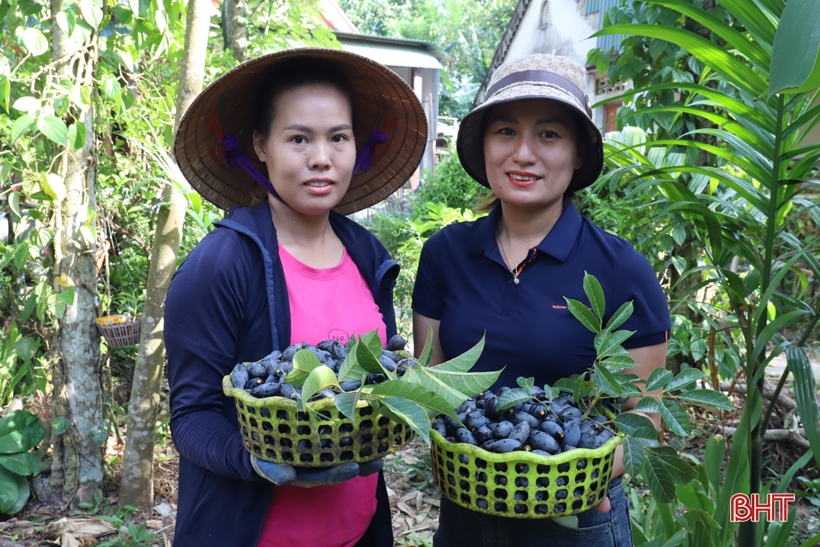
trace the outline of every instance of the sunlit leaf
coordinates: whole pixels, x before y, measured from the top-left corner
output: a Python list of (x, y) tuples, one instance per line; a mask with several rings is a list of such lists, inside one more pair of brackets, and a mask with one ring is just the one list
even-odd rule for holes
[(444, 414), (458, 420), (454, 407), (449, 402), (442, 397), (428, 390), (423, 386), (405, 381), (399, 380), (391, 380), (375, 385), (370, 392), (371, 396), (388, 397), (397, 397), (409, 400), (425, 410), (428, 416), (433, 417), (440, 414)]
[(514, 406), (520, 403), (526, 402), (532, 398), (530, 391), (522, 388), (515, 388), (509, 390), (498, 396), (498, 399), (496, 403), (496, 410), (499, 411), (505, 410)]
[(351, 420), (355, 420), (355, 409), (360, 398), (360, 393), (357, 389), (356, 391), (337, 394), (334, 398), (334, 403), (338, 410), (346, 417)]
[(628, 301), (621, 306), (612, 316), (606, 324), (606, 329), (612, 331), (621, 325), (632, 315), (634, 308), (632, 301)]
[(22, 36), (24, 47), (30, 52), (32, 56), (36, 57), (47, 52), (49, 48), (48, 41), (43, 33), (39, 29), (32, 27), (28, 27), (23, 32), (23, 36)]
[(302, 394), (297, 406), (300, 410), (304, 410), (305, 404), (318, 392), (324, 389), (332, 387), (338, 387), (338, 383), (334, 371), (325, 365), (320, 365), (312, 370), (306, 378), (302, 387)]
[(684, 392), (677, 396), (677, 399), (689, 403), (714, 407), (726, 411), (732, 411), (734, 408), (728, 397), (722, 393), (708, 389), (692, 389)]
[(693, 383), (705, 377), (705, 375), (701, 370), (693, 368), (689, 368), (682, 371), (671, 380), (668, 383), (665, 388), (665, 391), (673, 391), (683, 389), (689, 386)]
[[(429, 432), (430, 424), (430, 420), (424, 409), (414, 402), (399, 398), (391, 397), (378, 399), (380, 403), (388, 408), (395, 418), (408, 426), (428, 444), (430, 443)], [(380, 412), (384, 414), (384, 410), (380, 408)]]
[(605, 299), (603, 290), (597, 278), (585, 271), (583, 282), (584, 291), (591, 305), (593, 312), (599, 325), (602, 321), (605, 309)]
[(658, 402), (658, 410), (663, 420), (674, 434), (683, 437), (689, 436), (691, 427), (689, 418), (687, 413), (681, 404), (673, 400), (663, 399)]
[(565, 297), (569, 310), (575, 318), (579, 321), (589, 330), (594, 333), (598, 333), (601, 329), (601, 322), (589, 308), (579, 301)]
[(654, 391), (662, 388), (673, 378), (673, 373), (665, 368), (656, 368), (648, 377), (645, 388), (646, 391)]
[(285, 377), (285, 382), (294, 386), (303, 386), (308, 377), (313, 370), (322, 365), (318, 358), (310, 350), (303, 349), (296, 352), (293, 358), (293, 362), (294, 368)]
[(437, 371), (458, 372), (468, 372), (475, 365), (484, 349), (485, 339), (486, 334), (482, 336), (478, 343), (462, 354), (435, 367)]

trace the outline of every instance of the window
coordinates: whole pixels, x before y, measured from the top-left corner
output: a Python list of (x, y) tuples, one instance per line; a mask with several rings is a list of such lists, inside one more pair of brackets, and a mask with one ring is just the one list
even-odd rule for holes
[(549, 0), (544, 0), (541, 10), (539, 26), (540, 29), (545, 29), (549, 26), (550, 20), (550, 15)]

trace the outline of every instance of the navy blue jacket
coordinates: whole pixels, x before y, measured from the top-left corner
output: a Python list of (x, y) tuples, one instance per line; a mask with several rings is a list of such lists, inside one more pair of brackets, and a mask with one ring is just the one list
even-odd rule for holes
[[(239, 433), (234, 401), (222, 394), (221, 380), (238, 362), (257, 361), (274, 350), (282, 350), (290, 344), (290, 320), (287, 290), (269, 205), (263, 200), (254, 210), (236, 206), (190, 253), (174, 276), (167, 295), (164, 334), (167, 352), (172, 436), (180, 458), (178, 509), (174, 542), (175, 547), (254, 547), (258, 541), (275, 486), (255, 474)], [(399, 268), (382, 245), (369, 231), (333, 211), (329, 222), (371, 289), (386, 324), (388, 338), (397, 333), (392, 292)], [(377, 513), (360, 545), (384, 546), (393, 544), (390, 511), (383, 476), (379, 477)]]

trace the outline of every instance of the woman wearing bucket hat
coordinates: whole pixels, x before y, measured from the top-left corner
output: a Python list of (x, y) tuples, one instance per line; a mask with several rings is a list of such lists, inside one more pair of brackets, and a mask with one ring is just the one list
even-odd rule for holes
[(418, 166), (426, 143), (426, 117), (411, 88), (387, 68), (355, 54), (326, 49), (294, 49), (262, 56), (237, 66), (207, 87), (186, 112), (176, 134), (174, 150), (180, 169), (200, 195), (229, 212), (187, 257), (175, 275), (168, 292), (165, 319), (172, 435), (181, 460), (175, 546), (392, 546), (390, 511), (380, 462), (358, 465), (352, 462), (315, 471), (257, 460), (246, 452), (240, 436), (234, 403), (222, 394), (221, 379), (239, 362), (257, 361), (294, 343), (335, 339), (345, 343), (351, 334), (378, 330), (383, 343), (397, 332), (391, 294), (399, 268), (375, 236), (343, 216), (374, 204), (400, 187)]
[[(484, 103), (474, 109), (462, 120), (456, 148), (463, 168), (480, 183), (491, 188), (496, 198), (489, 215), (473, 222), (447, 226), (423, 245), (413, 296), (415, 349), (423, 347), (430, 324), (433, 335), (433, 363), (444, 361), (472, 346), (486, 332), (485, 348), (474, 370), (491, 371), (506, 366), (497, 385), (514, 387), (517, 376), (534, 377), (537, 385), (553, 384), (556, 380), (585, 372), (595, 360), (594, 335), (570, 314), (563, 297), (586, 301), (582, 282), (586, 271), (596, 276), (606, 291), (607, 318), (626, 300), (634, 301), (635, 313), (621, 328), (637, 332), (624, 344), (637, 364), (631, 371), (645, 378), (656, 368), (664, 365), (670, 320), (665, 296), (649, 263), (629, 243), (600, 229), (577, 212), (570, 197), (596, 180), (603, 166), (602, 135), (591, 119), (584, 67), (565, 58), (539, 54), (518, 58), (499, 67), (492, 77)], [(619, 449), (608, 498), (594, 509), (559, 519), (515, 519), (479, 514), (442, 499), (439, 527), (433, 539), (436, 547), (464, 546), (632, 546), (627, 501), (619, 479), (624, 470)]]

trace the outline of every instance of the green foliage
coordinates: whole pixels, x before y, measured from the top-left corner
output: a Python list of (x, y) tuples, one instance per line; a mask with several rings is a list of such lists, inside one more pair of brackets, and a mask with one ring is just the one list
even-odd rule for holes
[[(574, 299), (566, 299), (570, 313), (595, 335), (596, 360), (587, 373), (559, 380), (553, 386), (545, 385), (544, 390), (549, 396), (560, 390), (571, 393), (586, 417), (592, 414), (605, 415), (603, 400), (611, 401), (616, 412), (623, 410), (627, 398), (640, 397), (636, 410), (651, 413), (658, 413), (669, 430), (681, 437), (691, 436), (691, 427), (688, 415), (682, 403), (694, 404), (728, 411), (733, 407), (726, 396), (717, 391), (693, 388), (693, 384), (704, 376), (700, 370), (686, 369), (676, 376), (662, 368), (654, 370), (646, 380), (623, 370), (637, 365), (621, 345), (633, 332), (616, 329), (633, 314), (632, 302), (624, 303), (604, 325), (605, 298), (601, 285), (594, 276), (585, 273), (583, 287), (590, 306)], [(674, 501), (676, 494), (675, 487), (689, 484), (696, 476), (690, 464), (681, 458), (675, 449), (661, 445), (661, 440), (651, 421), (646, 417), (636, 414), (622, 413), (615, 418), (614, 425), (626, 435), (624, 442), (624, 465), (631, 476), (644, 475), (654, 498), (663, 503)], [(508, 391), (498, 401), (497, 410), (509, 408), (530, 397), (532, 393), (532, 380), (518, 378), (519, 387)]]
[[(419, 361), (409, 358), (406, 374), (399, 378), (395, 372), (385, 369), (379, 362), (382, 350), (377, 331), (372, 331), (356, 339), (354, 335), (348, 343), (346, 358), (338, 377), (362, 380), (370, 373), (384, 374), (389, 380), (382, 383), (362, 386), (358, 391), (337, 394), (333, 401), (343, 415), (354, 420), (354, 411), (359, 401), (365, 401), (381, 414), (407, 425), (429, 444), (430, 419), (440, 413), (456, 418), (455, 409), (469, 396), (489, 388), (497, 379), (501, 372), (483, 373), (468, 372), (480, 356), (484, 343), (483, 337), (474, 348), (436, 367), (428, 367), (424, 354), (429, 356), (433, 336), (429, 335), (427, 345)], [(314, 420), (316, 412), (308, 402), (319, 391), (326, 388), (339, 387), (335, 373), (327, 365), (322, 365), (313, 353), (304, 349), (297, 352), (293, 359), (294, 369), (285, 377), (288, 383), (302, 387), (301, 396), (297, 404), (299, 410), (307, 411)], [(353, 371), (359, 371), (358, 376)]]
[[(735, 434), (728, 468), (735, 474), (728, 480), (737, 492), (761, 493), (760, 479), (762, 440), (774, 407), (770, 403), (761, 421), (762, 398), (757, 386), (770, 359), (786, 350), (789, 367), (779, 381), (778, 393), (790, 371), (802, 382), (807, 377), (804, 347), (819, 316), (818, 303), (796, 300), (784, 287), (786, 281), (808, 270), (816, 280), (820, 275), (817, 241), (795, 236), (796, 218), (806, 217), (816, 198), (816, 164), (820, 154), (820, 146), (806, 141), (807, 130), (820, 122), (816, 91), (766, 98), (772, 64), (771, 46), (785, 2), (770, 0), (764, 10), (759, 2), (721, 1), (720, 7), (708, 11), (692, 0), (646, 0), (621, 7), (612, 21), (621, 23), (604, 29), (601, 34), (627, 33), (667, 43), (661, 48), (666, 54), (684, 50), (696, 76), (691, 82), (635, 84), (646, 100), (671, 94), (671, 102), (646, 103), (635, 117), (652, 116), (654, 127), (667, 134), (640, 147), (618, 147), (624, 185), (650, 190), (662, 213), (680, 215), (687, 223), (687, 232), (702, 249), (697, 263), (686, 264), (680, 278), (692, 277), (696, 283), (681, 297), (680, 303), (710, 294), (715, 296), (695, 305), (723, 348), (740, 367), (732, 376), (743, 380), (749, 388), (739, 431)], [(802, 388), (796, 391), (799, 411), (815, 432), (818, 415), (815, 398)], [(760, 546), (764, 527), (745, 522), (739, 526), (738, 544)], [(636, 22), (637, 14), (675, 13), (674, 27)], [(704, 162), (674, 161), (670, 155), (679, 151), (707, 155)], [(794, 342), (786, 340), (781, 333), (804, 317), (803, 331)], [(717, 499), (717, 522), (725, 528), (728, 499)], [(675, 125), (692, 119), (686, 135), (677, 136)], [(649, 156), (653, 149), (656, 155), (673, 160), (663, 166)], [(813, 453), (818, 454), (820, 438), (811, 433)], [(624, 57), (640, 58), (639, 52), (625, 48)], [(779, 529), (768, 528), (773, 537), (782, 537)], [(667, 116), (666, 126), (656, 116)], [(628, 77), (641, 71), (620, 73)]]
[(0, 419), (0, 514), (12, 515), (18, 512), (24, 507), (30, 496), (30, 489), (26, 477), (39, 474), (41, 470), (40, 460), (30, 451), (43, 439), (45, 431), (38, 418), (29, 412), (21, 409), (7, 414)]
[(454, 147), (451, 147), (451, 152), (436, 168), (434, 175), (425, 177), (424, 182), (413, 197), (414, 212), (412, 216), (416, 218), (423, 216), (428, 211), (427, 204), (432, 203), (455, 209), (468, 210), (473, 210), (479, 205), (481, 200), (490, 194), (490, 190), (477, 182), (465, 172), (455, 153)]
[(502, 34), (518, 2), (513, 0), (342, 0), (338, 2), (361, 33), (388, 37), (427, 41), (437, 46), (450, 61), (446, 62), (442, 77), (443, 86), (439, 105), (440, 115), (462, 118), (469, 110), (478, 87), (486, 74)]

